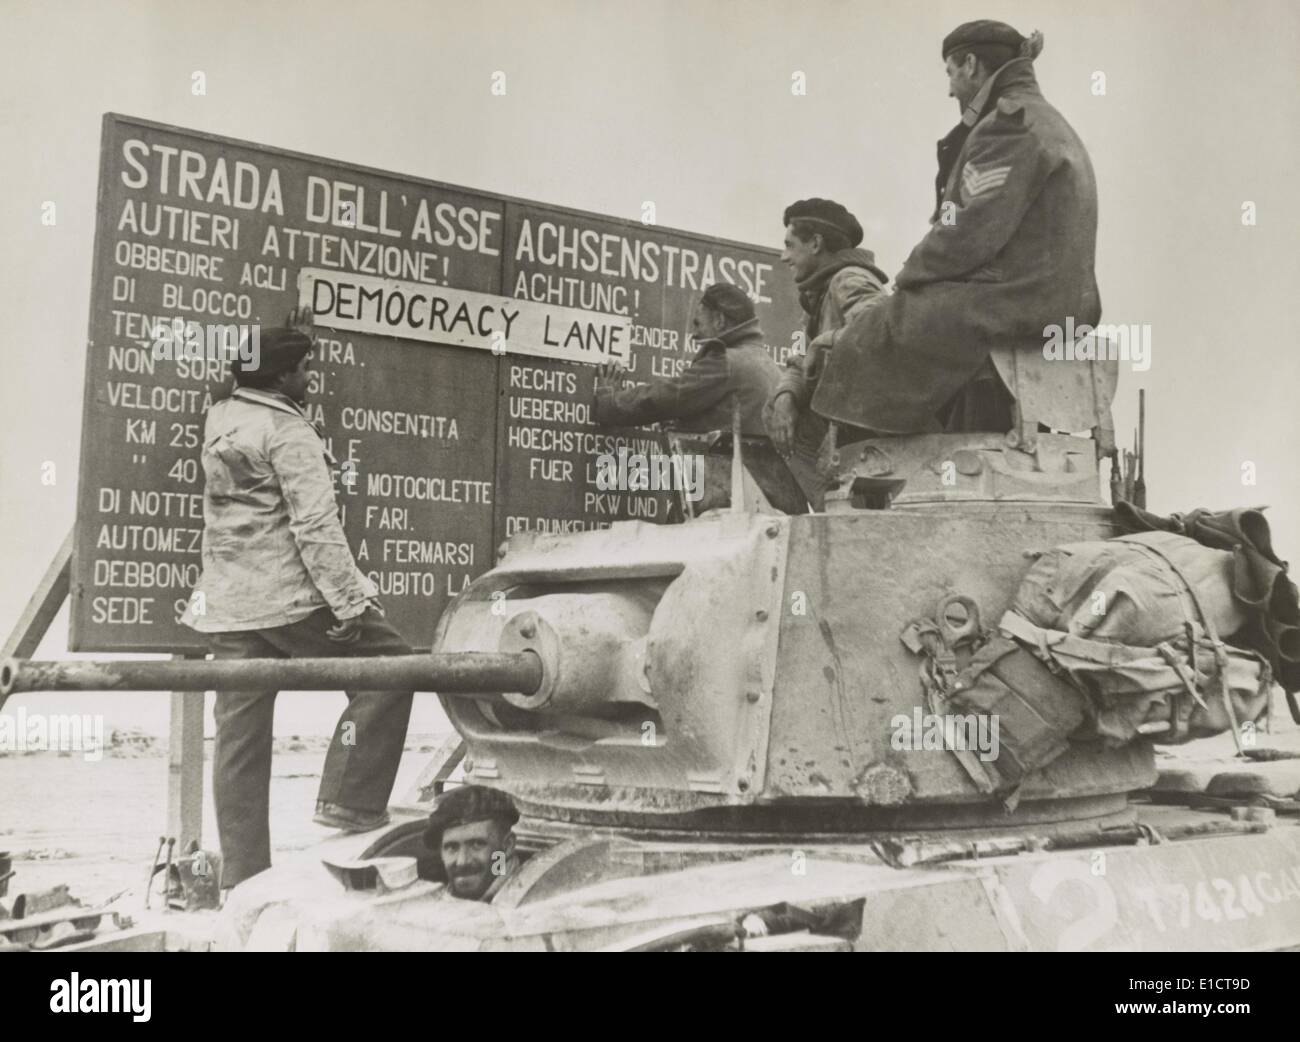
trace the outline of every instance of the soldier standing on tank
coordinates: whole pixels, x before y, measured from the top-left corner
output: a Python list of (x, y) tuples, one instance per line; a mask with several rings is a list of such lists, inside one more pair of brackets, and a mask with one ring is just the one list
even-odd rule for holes
[(792, 271), (806, 318), (804, 331), (806, 347), (804, 353), (785, 368), (764, 416), (773, 444), (785, 458), (815, 512), (823, 509), (827, 481), (817, 471), (817, 461), (828, 432), (828, 423), (809, 409), (822, 370), (824, 336), (835, 332), (859, 312), (882, 299), (888, 278), (876, 264), (873, 252), (859, 247), (864, 235), (860, 223), (844, 206), (831, 200), (812, 198), (791, 203), (782, 216), (786, 231), (781, 259)]
[[(807, 513), (807, 500), (787, 465), (773, 447), (763, 423), (762, 412), (780, 377), (780, 370), (767, 351), (752, 302), (740, 288), (721, 282), (706, 288), (692, 315), (692, 336), (698, 349), (690, 365), (677, 377), (655, 379), (642, 386), (618, 387), (619, 367), (613, 363), (601, 367), (595, 385), (594, 418), (599, 425), (634, 426), (658, 422), (670, 424), (676, 431), (694, 433), (733, 432), (733, 410), (739, 410), (744, 466), (773, 508), (787, 514)], [(703, 455), (704, 474), (702, 498), (693, 505), (697, 513), (729, 505), (731, 454), (729, 438), (713, 443)]]
[(938, 145), (937, 204), (929, 230), (895, 277), (894, 292), (877, 307), (864, 309), (826, 340), (830, 349), (811, 406), (823, 418), (883, 433), (1007, 430), (1013, 425), (1012, 400), (989, 358), (993, 347), (1041, 354), (1048, 329), (1097, 325), (1102, 309), (1094, 273), (1097, 223), (1097, 185), (1085, 146), (1061, 114), (1042, 97), (1032, 66), (1042, 47), (1042, 35), (1026, 38), (1006, 23), (983, 20), (963, 24), (945, 38), (941, 47), (951, 95), (961, 108), (961, 121)]
[[(313, 353), (309, 312), (291, 314), (288, 326), (261, 331), (259, 350), (233, 362), (236, 385), (232, 395), (208, 410), (203, 441), (204, 496), (203, 571), (182, 621), (206, 636), (215, 659), (276, 658), (410, 654), (412, 649), (382, 615), (374, 583), (359, 571), (340, 522), (326, 445), (303, 411)], [(217, 691), (213, 786), (223, 864), (222, 887), (230, 887), (271, 866), (268, 809), (275, 691)], [(327, 751), (314, 821), (348, 831), (364, 831), (383, 824), (409, 721), (412, 693), (347, 692), (348, 703)]]

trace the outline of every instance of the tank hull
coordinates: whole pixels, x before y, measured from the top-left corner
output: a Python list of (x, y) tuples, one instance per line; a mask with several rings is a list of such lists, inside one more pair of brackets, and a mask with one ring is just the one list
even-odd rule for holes
[[(319, 863), (322, 850), (306, 852), (299, 864), (278, 867), (235, 888), (222, 915), (221, 947), (244, 950), (594, 951), (735, 947), (756, 950), (931, 951), (1223, 951), (1282, 950), (1300, 946), (1300, 829), (1293, 824), (1252, 826), (1203, 812), (1146, 805), (1133, 808), (1143, 842), (1088, 841), (1081, 831), (1077, 848), (1035, 850), (1025, 834), (954, 836), (912, 849), (919, 862), (908, 863), (905, 846), (842, 842), (718, 843), (700, 839), (650, 841), (589, 829), (532, 857), (491, 904), (450, 899), (439, 884), (421, 881), (390, 894), (344, 893)], [(823, 925), (752, 937), (744, 925), (785, 906), (795, 906)], [(414, 819), (381, 837), (350, 837), (355, 857), (391, 852), (404, 826), (408, 839), (423, 823)], [(1048, 842), (1070, 845), (1064, 835)]]

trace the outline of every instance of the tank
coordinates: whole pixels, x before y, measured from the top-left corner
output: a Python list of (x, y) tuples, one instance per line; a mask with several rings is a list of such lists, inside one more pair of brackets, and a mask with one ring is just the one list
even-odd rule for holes
[(916, 622), (976, 645), (996, 628), (1034, 556), (1054, 546), (1118, 535), (1111, 508), (1100, 499), (1096, 443), (1067, 435), (960, 434), (873, 439), (837, 450), (838, 484), (823, 513), (792, 517), (731, 509), (669, 527), (630, 521), (574, 534), (517, 534), (503, 548), (498, 564), (459, 595), (439, 620), (432, 654), (399, 658), (222, 663), (5, 664), (0, 689), (218, 686), (240, 680), (290, 687), (335, 687), (359, 677), (372, 688), (436, 690), (463, 743), (462, 780), (507, 792), (522, 814), (514, 835), (525, 860), (489, 903), (453, 900), (431, 879), (347, 886), (323, 862), (426, 857), (424, 827), (457, 757), (441, 753), (382, 830), (334, 839), (241, 884), (230, 893), (217, 928), (221, 947), (262, 950), (1262, 950), (1300, 947), (1300, 828), (1266, 808), (1184, 806), (1143, 797), (1158, 781), (1154, 746), (1144, 738), (1116, 748), (1079, 740), (1009, 790), (982, 783), (983, 756), (921, 742), (921, 721), (943, 709), (928, 686)]

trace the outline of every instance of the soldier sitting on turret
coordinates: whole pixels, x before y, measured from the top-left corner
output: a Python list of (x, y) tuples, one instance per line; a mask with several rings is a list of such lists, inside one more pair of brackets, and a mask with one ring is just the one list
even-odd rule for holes
[(810, 407), (823, 418), (885, 434), (937, 431), (1010, 430), (1012, 400), (989, 357), (994, 349), (1009, 349), (1028, 362), (1041, 357), (1048, 329), (1097, 324), (1102, 310), (1094, 274), (1097, 222), (1096, 182), (1085, 146), (1061, 114), (1042, 97), (1032, 65), (1042, 46), (1041, 33), (1026, 38), (1006, 23), (983, 20), (961, 25), (944, 39), (942, 50), (950, 89), (962, 112), (961, 122), (939, 143), (938, 202), (930, 228), (895, 278), (895, 293), (859, 314), (816, 346), (831, 348)]
[(512, 829), (519, 816), (507, 795), (482, 786), (466, 785), (449, 792), (441, 798), (431, 817), (425, 836), (426, 846), (435, 856), (422, 867), (421, 875), (446, 881), (449, 895), (466, 900), (490, 901), (519, 866)]

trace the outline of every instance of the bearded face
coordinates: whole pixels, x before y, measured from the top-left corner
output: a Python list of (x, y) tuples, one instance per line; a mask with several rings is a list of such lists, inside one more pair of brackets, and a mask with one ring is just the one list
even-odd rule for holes
[(508, 827), (500, 821), (485, 820), (447, 828), (443, 833), (440, 850), (443, 864), (448, 877), (448, 886), (454, 896), (469, 900), (480, 900), (508, 865), (513, 849), (514, 838)]

